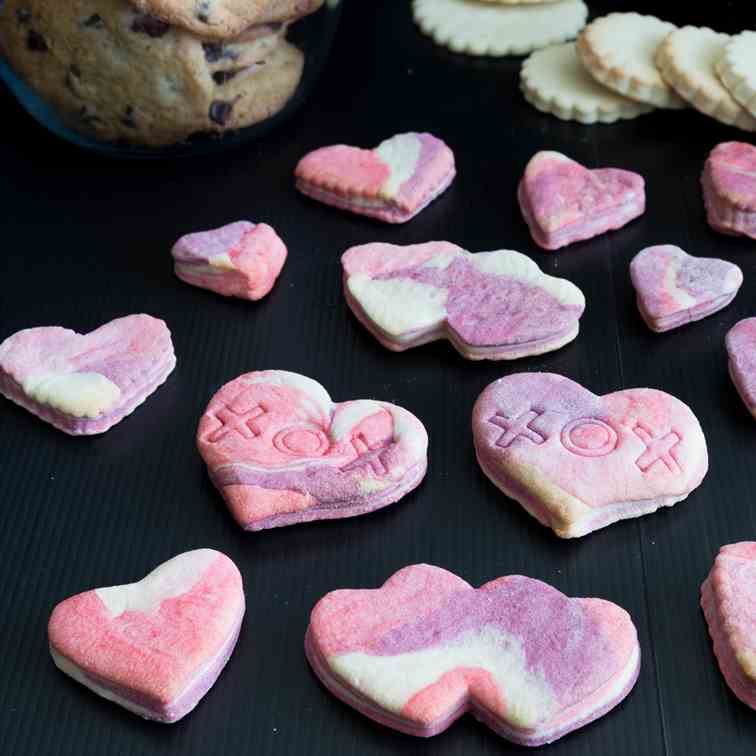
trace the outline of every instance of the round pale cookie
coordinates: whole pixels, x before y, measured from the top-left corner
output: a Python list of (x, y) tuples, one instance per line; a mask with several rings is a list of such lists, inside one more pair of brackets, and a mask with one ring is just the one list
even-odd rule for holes
[(485, 56), (523, 55), (540, 48), (574, 38), (586, 23), (588, 8), (582, 0), (562, 0), (545, 4), (521, 6), (504, 6), (478, 0), (413, 0), (414, 19), (422, 31), (437, 43), (448, 48), (454, 52)]
[(656, 57), (656, 64), (663, 77), (677, 92), (684, 99), (700, 112), (728, 125), (733, 125), (747, 131), (756, 131), (756, 119), (736, 101), (717, 76), (715, 68), (731, 38), (728, 34), (718, 33), (708, 28), (687, 26), (670, 33), (659, 47)]
[(654, 59), (659, 46), (666, 36), (678, 27), (652, 16), (635, 13), (611, 13), (592, 22), (582, 31), (577, 40), (577, 51), (582, 64), (594, 79), (610, 89), (634, 100), (661, 108), (682, 109), (688, 104), (664, 81), (655, 65)]
[(634, 118), (653, 110), (653, 106), (642, 104), (611, 91), (594, 80), (584, 69), (577, 56), (575, 43), (567, 43), (537, 51), (524, 61), (521, 69), (520, 84), (526, 100), (540, 111), (552, 114), (564, 120), (577, 121), (584, 124), (611, 123), (618, 120)]
[(756, 118), (756, 31), (745, 31), (731, 39), (725, 46), (724, 53), (715, 66), (717, 74), (722, 82), (736, 101), (747, 110), (749, 114)]
[(552, 4), (560, 1), (558, 0), (481, 0), (479, 1), (495, 5), (529, 5)]

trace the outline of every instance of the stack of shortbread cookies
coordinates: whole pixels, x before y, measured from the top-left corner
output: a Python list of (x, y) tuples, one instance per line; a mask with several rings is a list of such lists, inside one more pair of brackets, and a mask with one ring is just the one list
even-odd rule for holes
[(564, 119), (588, 124), (632, 118), (657, 108), (680, 109), (689, 106), (724, 123), (749, 131), (756, 131), (756, 32), (747, 31), (733, 37), (710, 29), (688, 26), (680, 28), (654, 17), (630, 13), (613, 13), (593, 21), (582, 30), (576, 42), (556, 45), (535, 52), (524, 61), (521, 71), (521, 88), (526, 99), (538, 109)]

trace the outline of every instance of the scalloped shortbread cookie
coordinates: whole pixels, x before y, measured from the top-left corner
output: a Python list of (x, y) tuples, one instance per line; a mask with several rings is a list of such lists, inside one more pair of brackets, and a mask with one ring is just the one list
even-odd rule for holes
[(716, 64), (716, 72), (734, 99), (754, 117), (756, 117), (756, 31), (745, 31), (730, 40), (725, 46), (723, 55)]
[(577, 121), (584, 124), (607, 123), (633, 118), (653, 110), (652, 106), (639, 103), (609, 90), (593, 79), (584, 69), (577, 56), (575, 43), (566, 43), (535, 52), (522, 64), (520, 84), (526, 100), (540, 111), (552, 114), (564, 120)]
[(413, 15), (420, 29), (437, 43), (459, 53), (496, 56), (523, 55), (540, 48), (574, 38), (586, 23), (588, 8), (582, 0), (561, 0), (557, 2), (519, 7), (498, 5), (491, 2), (481, 2), (477, 0), (413, 0)]

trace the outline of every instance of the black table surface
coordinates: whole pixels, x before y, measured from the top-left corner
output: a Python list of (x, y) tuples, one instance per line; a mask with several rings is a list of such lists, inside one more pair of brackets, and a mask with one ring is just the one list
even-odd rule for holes
[[(637, 625), (642, 649), (641, 678), (625, 702), (603, 718), (549, 747), (553, 755), (750, 754), (756, 744), (756, 715), (729, 692), (718, 670), (699, 604), (699, 588), (720, 545), (753, 538), (756, 533), (752, 488), (756, 427), (728, 378), (723, 336), (737, 320), (755, 313), (756, 257), (753, 241), (716, 235), (705, 223), (698, 177), (707, 152), (720, 141), (750, 137), (693, 112), (657, 112), (626, 123), (590, 127), (562, 122), (529, 107), (518, 92), (519, 59), (475, 59), (448, 53), (417, 33), (407, 2), (355, 2), (348, 3), (332, 59), (310, 103), (280, 130), (256, 144), (215, 157), (171, 162), (112, 161), (79, 152), (46, 134), (2, 91), (0, 306), (0, 339), (28, 326), (61, 325), (83, 332), (121, 315), (144, 311), (168, 321), (179, 362), (167, 383), (141, 409), (100, 438), (71, 439), (3, 399), (0, 403), (0, 497), (2, 501), (0, 619), (0, 751), (9, 754), (354, 754), (421, 753), (445, 755), (520, 752), (468, 716), (427, 742), (376, 725), (326, 693), (307, 666), (301, 645), (312, 605), (329, 590), (347, 587), (375, 587), (404, 565), (425, 562), (448, 568), (475, 585), (514, 572), (545, 580), (570, 595), (602, 596), (628, 609)], [(709, 444), (710, 470), (701, 487), (677, 507), (606, 528), (579, 540), (562, 541), (496, 490), (475, 463), (470, 428), (471, 407), (484, 386), (507, 373), (540, 370), (565, 374), (599, 394), (640, 385), (666, 390), (690, 405), (702, 423)], [(431, 438), (426, 482), (398, 504), (368, 516), (250, 534), (237, 527), (211, 484), (194, 444), (196, 424), (209, 398), (222, 384), (248, 370), (276, 368), (298, 372), (323, 382), (336, 401), (367, 396), (397, 402), (423, 419)], [(82, 590), (137, 580), (166, 558), (198, 546), (220, 549), (237, 562), (244, 576), (248, 608), (238, 648), (216, 685), (191, 715), (171, 727), (149, 723), (99, 698), (55, 669), (47, 651), (46, 622), (55, 603)], [(444, 341), (396, 355), (382, 348), (352, 317), (341, 294), (339, 257), (349, 246), (371, 241), (405, 244), (445, 238), (474, 251), (513, 247), (531, 256), (544, 270), (578, 283), (588, 299), (579, 339), (557, 352), (510, 363), (468, 363)], [(412, 222), (395, 228), (318, 205), (295, 193), (291, 174), (299, 158), (310, 149), (337, 142), (367, 146), (405, 130), (433, 131), (456, 152), (459, 174), (450, 190)], [(542, 148), (559, 150), (590, 166), (610, 165), (639, 171), (647, 180), (646, 215), (625, 228), (556, 253), (544, 253), (533, 244), (517, 207), (514, 188), (530, 155)], [(705, 321), (657, 336), (639, 318), (628, 274), (628, 262), (642, 247), (674, 243), (697, 255), (722, 257), (741, 265), (746, 281), (733, 304)], [(275, 290), (259, 304), (228, 299), (181, 283), (173, 276), (169, 250), (177, 236), (243, 218), (271, 223), (288, 244), (290, 257)], [(723, 3), (670, 11), (669, 20), (736, 31), (749, 25), (748, 3)], [(594, 3), (593, 13), (622, 8), (664, 14), (658, 3)]]

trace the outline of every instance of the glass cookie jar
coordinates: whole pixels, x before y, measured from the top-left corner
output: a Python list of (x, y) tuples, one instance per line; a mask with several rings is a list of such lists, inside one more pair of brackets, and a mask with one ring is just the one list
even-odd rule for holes
[(342, 0), (66, 0), (0, 0), (0, 76), (29, 114), (52, 133), (80, 147), (119, 157), (165, 157), (212, 153), (255, 139), (283, 121), (305, 101), (317, 80), (330, 51), (340, 16)]

